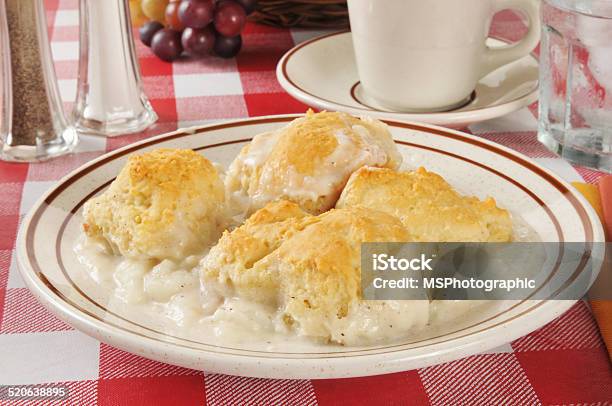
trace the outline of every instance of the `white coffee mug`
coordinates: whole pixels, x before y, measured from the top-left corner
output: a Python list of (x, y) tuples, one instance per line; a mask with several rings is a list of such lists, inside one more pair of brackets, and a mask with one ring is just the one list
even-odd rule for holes
[[(348, 0), (348, 5), (352, 35), (359, 77), (365, 93), (383, 106), (396, 111), (429, 112), (450, 110), (468, 102), (478, 80), (494, 69), (527, 55), (537, 46), (540, 34), (538, 0)], [(528, 18), (528, 32), (519, 42), (502, 48), (491, 49), (485, 44), (493, 14), (504, 9), (516, 9)]]

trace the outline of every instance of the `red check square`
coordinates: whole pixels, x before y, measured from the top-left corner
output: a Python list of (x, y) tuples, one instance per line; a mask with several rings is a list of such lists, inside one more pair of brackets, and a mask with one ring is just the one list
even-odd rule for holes
[(273, 71), (276, 69), (277, 62), (286, 51), (293, 47), (294, 43), (289, 31), (271, 34), (267, 33), (255, 33), (243, 37), (243, 46), (236, 58), (238, 66), (239, 72), (264, 70)]
[(612, 404), (612, 367), (606, 351), (602, 348), (595, 349), (532, 351), (515, 353), (532, 385), (535, 389), (540, 400), (545, 404)]
[[(150, 99), (151, 104), (158, 116), (158, 120), (155, 125), (162, 123), (175, 123), (177, 120), (177, 107), (176, 100), (172, 97), (170, 98), (158, 98)], [(145, 131), (152, 135), (154, 127), (150, 127)]]
[(269, 114), (271, 114), (305, 113), (310, 107), (293, 98), (286, 93), (262, 93), (260, 94), (245, 94), (244, 97), (248, 109), (248, 113), (250, 117)]
[(321, 405), (340, 405), (345, 404), (356, 405), (372, 405), (376, 404), (393, 405), (430, 405), (429, 399), (416, 370), (406, 372), (358, 378), (319, 380), (313, 380), (312, 384), (315, 389), (317, 400)]
[(153, 56), (152, 52), (142, 44), (138, 46), (137, 45), (138, 53), (141, 56), (139, 60), (141, 73), (142, 76), (172, 76), (172, 64), (161, 60), (154, 55)]
[(241, 34), (243, 37), (247, 36), (247, 37), (253, 34), (264, 34), (281, 35), (285, 35), (288, 31), (285, 29), (276, 27), (268, 25), (261, 24), (257, 24), (249, 22), (245, 26)]
[(24, 182), (27, 176), (29, 164), (19, 163), (12, 163), (8, 162), (0, 161), (0, 183), (11, 182)]
[(106, 379), (99, 379), (98, 384), (98, 406), (130, 405), (134, 406), (165, 405), (178, 405), (185, 406), (206, 404), (204, 378), (201, 374), (191, 376), (142, 377)]
[(13, 249), (18, 227), (20, 220), (19, 214), (13, 214), (9, 215), (0, 215), (0, 250), (9, 250)]

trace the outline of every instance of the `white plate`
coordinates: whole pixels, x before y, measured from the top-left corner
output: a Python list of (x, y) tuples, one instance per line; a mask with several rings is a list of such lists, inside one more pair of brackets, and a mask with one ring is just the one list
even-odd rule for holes
[[(81, 283), (85, 270), (75, 258), (73, 246), (80, 233), (80, 210), (85, 201), (102, 190), (112, 181), (131, 153), (139, 153), (159, 147), (192, 148), (226, 167), (253, 135), (279, 127), (297, 116), (291, 115), (240, 120), (174, 132), (131, 145), (105, 155), (81, 167), (64, 178), (37, 203), (24, 221), (18, 239), (17, 248), (19, 269), (29, 288), (43, 304), (59, 317), (85, 333), (111, 345), (152, 359), (192, 368), (221, 373), (274, 378), (323, 378), (373, 375), (422, 367), (459, 358), (493, 348), (530, 332), (557, 317), (572, 305), (573, 301), (551, 301), (496, 302), (478, 312), (471, 312), (436, 330), (427, 331), (417, 339), (405, 340), (389, 345), (361, 348), (325, 347), (310, 351), (297, 352), (290, 347), (280, 352), (226, 347), (169, 335), (108, 310), (105, 302), (94, 299), (105, 295)], [(389, 122), (391, 131), (408, 167), (422, 165), (441, 174), (460, 190), (482, 197), (493, 195), (500, 205), (523, 217), (544, 241), (603, 241), (603, 230), (594, 212), (582, 196), (557, 176), (512, 150), (467, 134), (431, 126), (393, 122)]]
[[(277, 79), (285, 90), (294, 97), (307, 104), (322, 109), (344, 111), (355, 115), (364, 114), (381, 119), (422, 122), (456, 128), (464, 127), (469, 124), (502, 116), (526, 106), (537, 100), (538, 78), (538, 61), (533, 55), (529, 55), (495, 70), (479, 81), (470, 101), (467, 105), (451, 111), (434, 113), (406, 113), (390, 111), (379, 106), (362, 91), (356, 67), (351, 36), (351, 32), (341, 32), (322, 36), (299, 44), (287, 52), (278, 63), (276, 71)], [(507, 45), (507, 43), (497, 39), (489, 38), (486, 45), (493, 47)]]

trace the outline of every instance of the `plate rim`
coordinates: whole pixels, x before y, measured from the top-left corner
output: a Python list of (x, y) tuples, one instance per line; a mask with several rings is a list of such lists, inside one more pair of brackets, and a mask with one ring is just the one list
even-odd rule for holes
[[(18, 268), (28, 287), (45, 307), (65, 321), (99, 340), (131, 352), (164, 362), (190, 367), (192, 358), (202, 358), (202, 353), (224, 366), (216, 368), (217, 372), (263, 377), (288, 377), (287, 373), (296, 378), (362, 376), (403, 370), (401, 354), (412, 350), (406, 349), (388, 353), (359, 354), (329, 358), (320, 357), (306, 358), (260, 358), (242, 354), (234, 354), (201, 349), (178, 347), (171, 343), (155, 340), (149, 337), (138, 337), (132, 332), (127, 332), (82, 313), (55, 293), (38, 278), (26, 258), (25, 234), (37, 209), (69, 179), (87, 169), (110, 157), (172, 139), (195, 134), (203, 130), (211, 131), (228, 127), (275, 122), (283, 123), (303, 114), (286, 114), (238, 119), (180, 129), (142, 140), (106, 153), (72, 171), (63, 177), (34, 204), (24, 219), (19, 230), (16, 247)], [(412, 368), (430, 365), (473, 354), (502, 344), (524, 335), (564, 312), (577, 301), (547, 301), (529, 311), (531, 322), (527, 328), (513, 329), (503, 336), (498, 334), (496, 341), (482, 336), (491, 335), (491, 329), (452, 339), (461, 350), (461, 355), (457, 355), (457, 350), (447, 342), (435, 343), (425, 347), (434, 350), (431, 354), (419, 355), (420, 362), (411, 356)], [(385, 120), (388, 124), (410, 129), (410, 125), (419, 131), (440, 132), (451, 136), (461, 136), (506, 152), (533, 166), (561, 184), (573, 195), (584, 210), (593, 227), (593, 241), (602, 239), (603, 229), (594, 211), (574, 188), (553, 172), (541, 166), (527, 156), (502, 145), (465, 133), (432, 125), (399, 121)], [(309, 364), (318, 370), (322, 362), (337, 365), (335, 369), (315, 374), (296, 370), (288, 365), (298, 363)], [(355, 365), (376, 360), (385, 364), (384, 371), (364, 373), (354, 370)], [(521, 317), (503, 322), (498, 328), (502, 329), (525, 320)], [(250, 364), (247, 372), (233, 370), (230, 364)], [(160, 357), (152, 348), (161, 348), (167, 354), (173, 353), (173, 359)], [(281, 362), (289, 362), (284, 370), (275, 370), (274, 366)], [(262, 368), (263, 364), (271, 368)]]
[[(520, 109), (538, 100), (538, 85), (526, 94), (504, 103), (480, 109), (465, 111), (458, 111), (423, 113), (408, 113), (385, 111), (355, 107), (334, 102), (330, 100), (323, 99), (303, 89), (292, 81), (287, 72), (286, 66), (289, 60), (296, 52), (313, 43), (336, 36), (351, 34), (349, 30), (336, 31), (338, 32), (327, 33), (307, 40), (295, 45), (284, 54), (276, 65), (276, 76), (282, 88), (291, 95), (302, 102), (322, 109), (343, 111), (356, 115), (370, 115), (380, 119), (398, 121), (415, 121), (428, 123), (436, 125), (465, 125), (495, 118)], [(494, 36), (488, 37), (508, 44), (507, 40)], [(538, 58), (532, 53), (528, 54), (539, 64)]]

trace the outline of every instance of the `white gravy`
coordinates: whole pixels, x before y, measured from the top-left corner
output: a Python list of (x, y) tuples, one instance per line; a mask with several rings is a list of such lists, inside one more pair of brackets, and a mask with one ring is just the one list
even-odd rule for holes
[[(88, 284), (97, 292), (104, 292), (105, 305), (110, 311), (141, 325), (175, 337), (211, 344), (265, 351), (316, 352), (323, 348), (327, 351), (341, 351), (346, 347), (336, 344), (317, 342), (307, 337), (303, 337), (288, 329), (276, 309), (257, 303), (234, 297), (222, 298), (200, 286), (200, 280), (196, 267), (202, 256), (191, 256), (179, 263), (172, 261), (133, 260), (114, 255), (103, 243), (93, 241), (83, 234), (75, 246), (76, 256), (87, 271)], [(422, 338), (455, 326), (456, 319), (487, 303), (473, 301), (441, 301), (424, 308), (425, 316), (430, 322), (423, 328), (415, 328), (408, 333), (390, 329), (380, 329), (377, 333), (378, 340), (373, 341), (368, 337), (369, 344), (384, 344), (394, 342), (405, 342), (412, 338)], [(391, 305), (380, 311), (373, 312), (364, 308), (356, 309), (354, 317), (344, 321), (346, 328), (360, 328), (374, 321), (379, 325), (399, 325), (409, 312), (410, 302), (390, 301)]]

